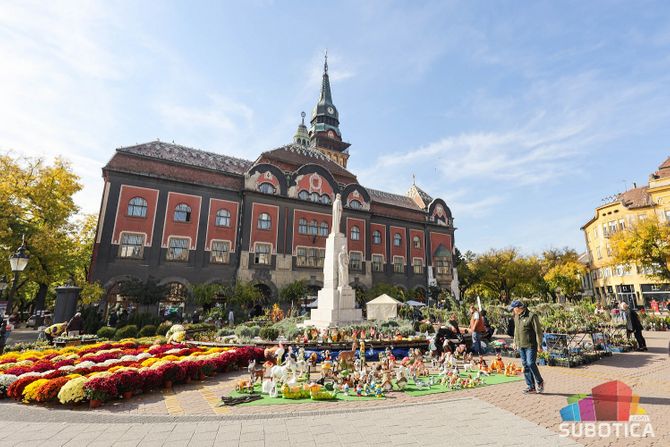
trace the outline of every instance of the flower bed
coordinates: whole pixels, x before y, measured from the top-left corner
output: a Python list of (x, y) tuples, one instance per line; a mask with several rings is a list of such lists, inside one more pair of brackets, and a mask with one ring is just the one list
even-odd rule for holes
[(121, 342), (96, 344), (58, 349), (32, 350), (21, 352), (11, 352), (0, 356), (0, 398), (8, 397), (28, 403), (58, 401), (62, 404), (71, 404), (88, 400), (99, 402), (115, 399), (122, 395), (128, 397), (134, 393), (160, 388), (169, 383), (180, 383), (212, 374), (246, 366), (251, 359), (263, 360), (263, 349), (249, 347), (231, 348), (204, 348), (185, 345), (153, 345), (132, 340)]

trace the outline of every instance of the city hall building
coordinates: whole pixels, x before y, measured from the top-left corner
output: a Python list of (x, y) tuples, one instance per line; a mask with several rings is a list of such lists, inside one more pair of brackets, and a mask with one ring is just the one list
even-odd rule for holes
[(363, 292), (377, 283), (386, 283), (426, 295), (429, 284), (445, 289), (451, 287), (454, 238), (453, 216), (444, 200), (432, 197), (413, 183), (405, 195), (384, 192), (360, 184), (355, 174), (347, 170), (350, 144), (344, 141), (339, 126), (339, 113), (332, 99), (326, 61), (319, 100), (312, 112), (309, 130), (303, 119), (291, 143), (262, 153), (254, 161), (246, 160), (158, 141), (118, 149), (103, 169), (104, 188), (89, 280), (101, 282), (106, 289), (109, 303), (122, 302), (118, 285), (129, 278), (144, 280), (150, 277), (170, 286), (166, 301), (183, 302), (192, 283), (212, 283), (231, 284), (238, 280), (255, 283), (267, 298), (275, 298), (282, 287), (296, 280), (305, 280), (309, 287), (316, 290), (322, 286), (322, 271), (326, 238), (330, 232), (332, 202), (338, 193), (342, 196), (343, 212), (340, 229), (348, 238), (351, 286)]

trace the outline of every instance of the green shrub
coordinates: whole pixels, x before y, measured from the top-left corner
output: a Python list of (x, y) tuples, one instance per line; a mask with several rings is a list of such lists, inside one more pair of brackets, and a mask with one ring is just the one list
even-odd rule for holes
[(208, 323), (189, 323), (184, 325), (185, 329), (185, 330), (194, 332), (197, 331), (212, 331), (216, 329), (215, 325)]
[(259, 335), (260, 331), (260, 327), (255, 325), (253, 326), (239, 325), (235, 330), (235, 334), (240, 338), (244, 339), (248, 339), (253, 338)]
[(96, 334), (99, 338), (112, 339), (116, 332), (116, 328), (106, 326), (99, 329)]
[(128, 319), (128, 324), (133, 324), (140, 328), (147, 326), (153, 325), (155, 327), (160, 321), (158, 317), (152, 314), (148, 313), (133, 313)]
[(400, 334), (404, 337), (415, 335), (414, 325), (410, 322), (409, 323), (405, 323), (399, 326), (398, 330)]
[(234, 329), (230, 327), (220, 329), (217, 333), (217, 336), (222, 337), (233, 335), (235, 335), (235, 331)]
[(157, 329), (155, 325), (146, 325), (139, 330), (139, 335), (142, 337), (151, 337), (155, 335)]
[(158, 326), (155, 334), (161, 336), (165, 336), (165, 335), (172, 325), (172, 323), (165, 322), (161, 322)]
[(434, 332), (434, 328), (432, 324), (428, 323), (421, 323), (419, 327), (419, 332), (426, 333), (424, 332), (432, 333)]
[(279, 335), (279, 330), (273, 327), (263, 327), (262, 329), (261, 327), (259, 334), (261, 338), (265, 340), (272, 341), (276, 340)]
[(126, 338), (136, 338), (138, 334), (138, 329), (136, 325), (126, 325), (126, 326), (119, 328), (116, 332), (114, 336), (114, 340), (120, 340)]

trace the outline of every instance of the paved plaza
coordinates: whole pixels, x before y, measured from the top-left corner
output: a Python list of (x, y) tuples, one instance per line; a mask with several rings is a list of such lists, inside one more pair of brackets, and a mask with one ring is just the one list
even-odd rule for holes
[[(547, 386), (545, 395), (522, 395), (523, 382), (519, 382), (420, 397), (393, 394), (382, 400), (332, 403), (322, 402), (289, 405), (218, 407), (220, 397), (231, 392), (233, 379), (242, 373), (220, 375), (207, 381), (176, 387), (174, 392), (151, 393), (125, 402), (109, 403), (93, 412), (83, 405), (74, 409), (19, 404), (6, 400), (0, 403), (0, 418), (5, 422), (0, 427), (0, 446), (209, 446), (214, 445), (229, 446), (364, 446), (377, 444), (430, 446), (453, 445), (535, 445), (644, 446), (670, 446), (670, 363), (668, 359), (669, 332), (647, 332), (649, 351), (617, 354), (586, 367), (575, 368), (541, 367)], [(656, 437), (639, 439), (614, 438), (574, 439), (559, 437), (560, 409), (567, 404), (566, 398), (577, 393), (589, 393), (592, 387), (615, 378), (627, 383), (640, 398), (640, 406), (647, 410)]]

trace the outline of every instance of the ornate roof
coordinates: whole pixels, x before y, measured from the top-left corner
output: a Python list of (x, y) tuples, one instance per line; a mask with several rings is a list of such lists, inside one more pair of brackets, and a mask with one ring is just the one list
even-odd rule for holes
[(126, 153), (139, 156), (163, 160), (169, 162), (188, 165), (196, 167), (242, 175), (254, 164), (250, 161), (221, 154), (204, 151), (172, 143), (163, 142), (159, 140), (137, 145), (117, 148), (117, 152)]
[(411, 197), (386, 192), (369, 188), (366, 189), (370, 195), (372, 202), (376, 202), (384, 204), (402, 207), (407, 208), (414, 210), (423, 211), (423, 209), (418, 206)]
[(433, 200), (433, 198), (420, 188), (414, 183), (410, 188), (406, 194), (415, 201), (419, 207), (423, 208), (427, 208)]
[(348, 183), (357, 182), (355, 175), (345, 169), (321, 152), (311, 147), (306, 147), (291, 143), (287, 145), (268, 151), (262, 153), (256, 163), (260, 162), (265, 158), (280, 161), (284, 163), (288, 163), (297, 167), (307, 164), (316, 164), (321, 166), (329, 171), (334, 176), (347, 177)]

